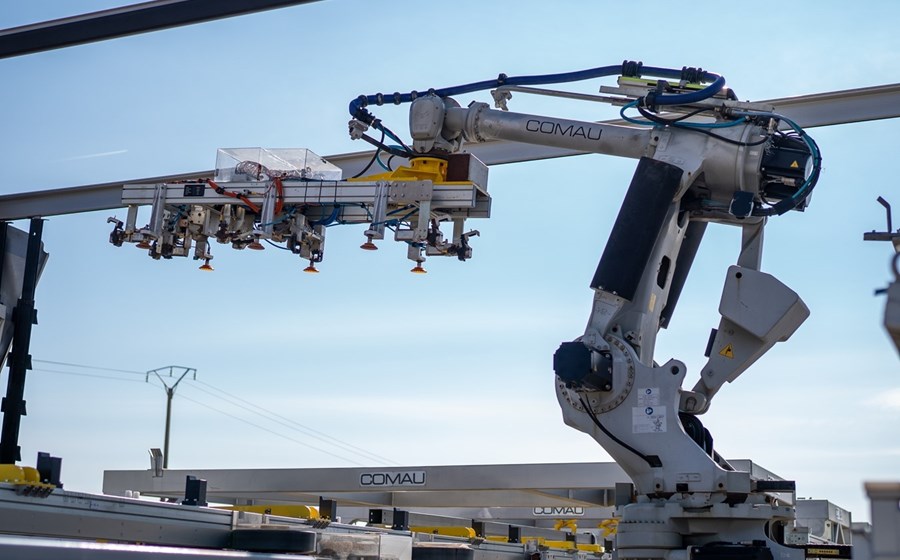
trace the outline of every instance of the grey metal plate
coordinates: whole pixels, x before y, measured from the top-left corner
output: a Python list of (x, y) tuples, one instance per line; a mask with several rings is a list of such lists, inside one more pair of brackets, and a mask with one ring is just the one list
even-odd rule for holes
[(132, 560), (157, 560), (161, 557), (185, 560), (232, 559), (236, 558), (271, 559), (312, 560), (311, 556), (243, 552), (234, 551), (131, 544), (104, 543), (66, 539), (57, 539), (4, 535), (0, 534), (0, 558), (12, 560), (87, 560), (125, 559)]

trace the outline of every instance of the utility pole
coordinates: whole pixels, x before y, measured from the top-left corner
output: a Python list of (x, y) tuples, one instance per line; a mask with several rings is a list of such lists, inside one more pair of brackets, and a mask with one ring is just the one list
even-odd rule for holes
[[(179, 366), (165, 366), (165, 367), (147, 371), (145, 381), (149, 382), (151, 373), (158, 378), (164, 387), (167, 397), (163, 460), (163, 469), (168, 468), (171, 418), (172, 401), (177, 387), (182, 380), (191, 372), (192, 378), (196, 381), (196, 369)], [(167, 384), (160, 372), (168, 372), (168, 378), (174, 378), (176, 370), (183, 370), (175, 382), (171, 385)]]

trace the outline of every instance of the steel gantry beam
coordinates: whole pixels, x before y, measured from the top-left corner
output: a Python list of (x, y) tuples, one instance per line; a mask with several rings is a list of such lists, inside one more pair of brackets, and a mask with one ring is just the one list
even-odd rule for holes
[(273, 9), (314, 2), (319, 0), (157, 0), (18, 27), (0, 30), (0, 58), (7, 58), (136, 34), (198, 23)]
[[(220, 503), (317, 503), (320, 497), (337, 500), (343, 505), (386, 506), (416, 509), (434, 507), (483, 508), (487, 507), (528, 508), (543, 506), (563, 506), (604, 507), (612, 505), (616, 484), (630, 481), (620, 466), (612, 462), (554, 463), (531, 464), (315, 468), (167, 470), (162, 477), (149, 470), (110, 470), (103, 473), (103, 493), (109, 495), (124, 495), (127, 490), (139, 491), (141, 495), (159, 497), (179, 497), (183, 495), (185, 477), (189, 475), (208, 480), (207, 500)], [(784, 480), (776, 474), (748, 460), (729, 460), (730, 464), (759, 480)], [(794, 502), (788, 494), (778, 494), (787, 503)]]
[[(900, 117), (900, 83), (894, 84), (761, 101), (774, 106), (775, 110), (806, 128), (861, 122)], [(125, 184), (152, 184), (213, 177), (213, 169), (174, 175), (42, 191), (18, 193), (0, 196), (0, 220), (13, 220), (39, 216), (50, 216), (118, 208), (122, 207), (122, 191)], [(463, 150), (473, 154), (487, 165), (495, 165), (579, 155), (585, 152), (503, 141), (467, 144)], [(327, 156), (326, 160), (342, 169), (345, 178), (361, 171), (372, 156), (372, 151)], [(618, 120), (609, 120), (603, 124), (628, 124)]]

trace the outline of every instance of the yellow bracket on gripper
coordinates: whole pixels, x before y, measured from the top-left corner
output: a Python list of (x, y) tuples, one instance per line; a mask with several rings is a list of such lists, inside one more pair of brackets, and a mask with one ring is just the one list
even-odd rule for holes
[(442, 159), (429, 157), (420, 157), (410, 160), (410, 166), (402, 166), (393, 171), (346, 180), (352, 182), (391, 181), (413, 181), (428, 180), (434, 183), (442, 183), (447, 182), (447, 176), (448, 162)]

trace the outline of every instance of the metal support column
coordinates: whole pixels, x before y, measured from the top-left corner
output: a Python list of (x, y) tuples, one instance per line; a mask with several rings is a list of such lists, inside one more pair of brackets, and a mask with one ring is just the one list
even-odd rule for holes
[[(0, 286), (2, 286), (3, 271), (4, 267), (4, 262), (6, 254), (7, 230), (8, 232), (9, 223), (5, 221), (0, 221)], [(0, 365), (3, 362), (2, 357), (0, 357)], [(4, 304), (1, 300), (0, 304)]]
[[(0, 406), (3, 413), (2, 433), (0, 431), (0, 464), (13, 464), (21, 459), (18, 439), (21, 417), (26, 415), (26, 404), (24, 398), (24, 390), (26, 373), (32, 366), (29, 352), (32, 327), (37, 322), (34, 298), (40, 265), (42, 228), (44, 221), (40, 218), (32, 218), (27, 247), (22, 293), (16, 305), (13, 318), (14, 326), (14, 336), (9, 359), (9, 376), (6, 396)], [(7, 230), (3, 227), (3, 237)]]

